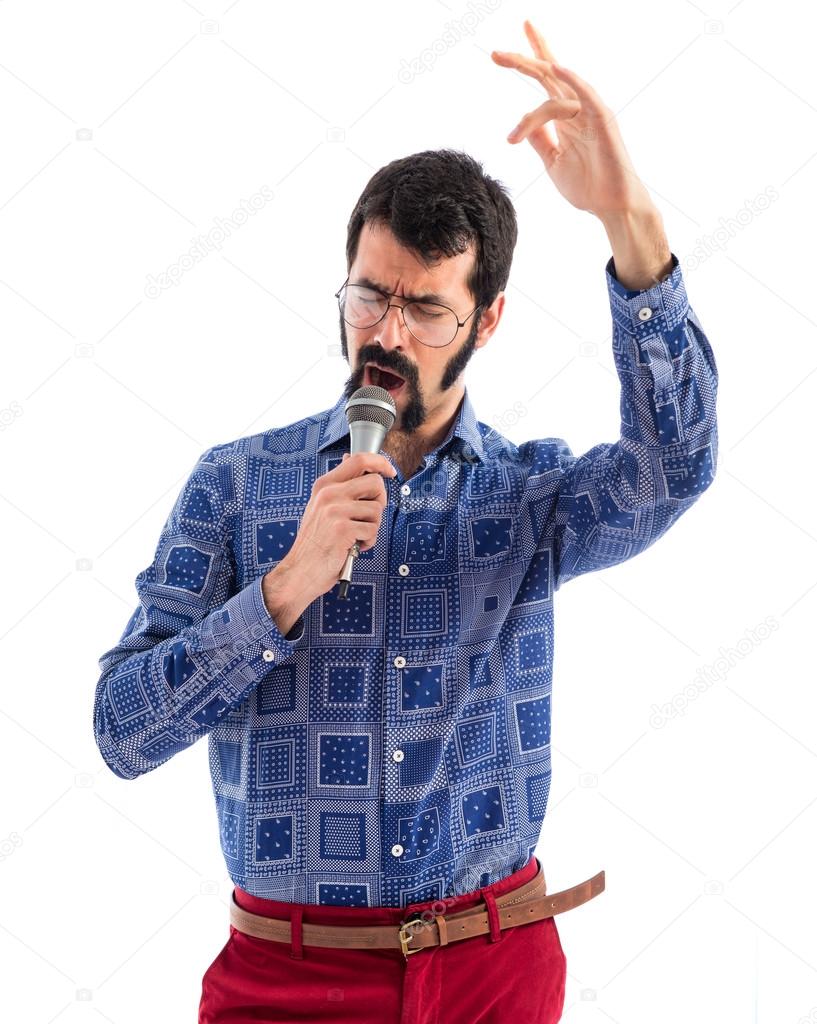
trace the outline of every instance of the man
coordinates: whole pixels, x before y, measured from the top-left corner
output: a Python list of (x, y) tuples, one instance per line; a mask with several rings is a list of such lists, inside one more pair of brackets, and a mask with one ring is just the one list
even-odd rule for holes
[[(550, 708), (554, 593), (566, 580), (631, 558), (656, 540), (695, 502), (714, 477), (717, 450), (715, 362), (652, 204), (630, 164), (611, 114), (587, 83), (554, 63), (539, 33), (525, 23), (536, 57), (493, 53), (495, 61), (539, 78), (551, 97), (520, 126), (564, 196), (602, 220), (614, 253), (606, 268), (621, 396), (621, 436), (576, 458), (561, 438), (532, 440), (517, 446), (477, 420), (462, 379), (466, 363), (499, 326), (516, 235), (516, 218), (506, 193), (471, 157), (450, 150), (428, 151), (391, 162), (371, 178), (348, 221), (347, 279), (338, 291), (342, 348), (352, 372), (335, 407), (287, 426), (212, 447), (202, 454), (164, 526), (152, 564), (135, 580), (140, 602), (117, 645), (102, 656), (94, 709), (95, 736), (105, 761), (123, 779), (150, 772), (207, 733), (222, 850), (232, 879), (230, 939), (204, 974), (198, 1020), (436, 1021), (443, 1006), (446, 1022), (558, 1021), (564, 1002), (566, 963), (553, 916), (600, 892), (603, 875), (558, 894), (544, 894), (543, 867), (534, 856), (550, 785)], [(367, 383), (389, 388), (398, 414), (380, 453), (350, 455), (345, 400)], [(340, 599), (336, 580), (353, 541), (361, 542), (347, 599)]]

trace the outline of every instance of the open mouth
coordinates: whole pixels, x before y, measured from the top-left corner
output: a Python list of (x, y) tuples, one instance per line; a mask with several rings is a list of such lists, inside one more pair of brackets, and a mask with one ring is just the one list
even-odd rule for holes
[(364, 376), (364, 384), (378, 386), (387, 390), (391, 393), (397, 393), (404, 386), (405, 382), (403, 378), (393, 372), (382, 369), (372, 364), (366, 364)]

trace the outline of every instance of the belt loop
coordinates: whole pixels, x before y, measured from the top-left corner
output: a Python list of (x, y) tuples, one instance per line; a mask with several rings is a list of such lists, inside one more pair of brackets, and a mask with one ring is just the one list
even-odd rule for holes
[(496, 942), (501, 939), (501, 935), (499, 917), (495, 896), (489, 889), (485, 888), (479, 890), (487, 906), (490, 929), (490, 942)]
[(295, 959), (303, 959), (303, 934), (302, 929), (303, 907), (298, 904), (293, 904), (291, 908), (291, 951), (290, 956)]

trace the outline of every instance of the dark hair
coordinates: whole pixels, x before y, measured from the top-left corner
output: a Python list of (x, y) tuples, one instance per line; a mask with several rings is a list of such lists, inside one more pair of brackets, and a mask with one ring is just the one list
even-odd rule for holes
[(380, 169), (371, 177), (359, 198), (348, 222), (346, 252), (348, 273), (356, 256), (361, 230), (367, 221), (387, 226), (400, 244), (414, 252), (426, 266), (466, 251), (473, 244), (476, 259), (466, 284), (478, 304), (487, 308), (507, 284), (517, 237), (516, 213), (504, 185), (485, 174), (480, 163), (468, 154), (450, 149), (424, 151), (394, 160)]

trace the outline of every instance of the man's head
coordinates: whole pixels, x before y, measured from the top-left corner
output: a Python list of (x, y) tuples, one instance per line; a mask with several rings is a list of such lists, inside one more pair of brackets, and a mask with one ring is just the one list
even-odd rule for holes
[(480, 163), (466, 154), (448, 149), (426, 151), (392, 161), (372, 176), (355, 207), (348, 223), (346, 252), (349, 284), (369, 282), (394, 295), (389, 301), (401, 307), (409, 298), (434, 294), (464, 322), (448, 346), (432, 347), (423, 344), (408, 331), (399, 309), (391, 308), (380, 322), (369, 328), (352, 327), (340, 317), (342, 351), (352, 371), (343, 389), (347, 398), (369, 380), (365, 364), (372, 362), (403, 377), (406, 383), (394, 394), (398, 417), (394, 427), (410, 435), (429, 420), (456, 409), (462, 394), (461, 374), (474, 351), (486, 344), (499, 322), (517, 234), (516, 214), (503, 186), (483, 173)]

